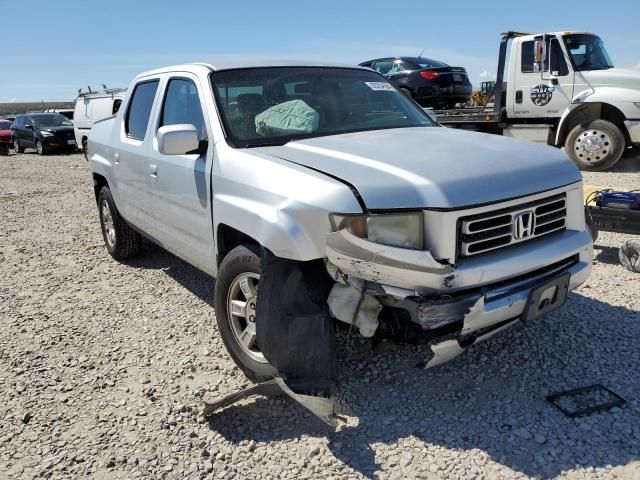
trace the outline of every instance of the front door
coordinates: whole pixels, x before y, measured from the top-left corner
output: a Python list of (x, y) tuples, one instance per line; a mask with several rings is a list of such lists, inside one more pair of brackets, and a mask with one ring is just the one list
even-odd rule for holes
[(157, 117), (157, 122), (154, 128), (154, 136), (160, 127), (170, 125), (187, 124), (195, 126), (198, 131), (201, 147), (201, 153), (192, 153), (181, 155), (162, 155), (157, 148), (157, 141), (152, 142), (157, 166), (157, 179), (152, 185), (151, 196), (158, 240), (170, 250), (205, 271), (210, 272), (214, 269), (215, 258), (213, 246), (213, 230), (211, 212), (210, 181), (210, 163), (213, 159), (213, 143), (207, 141), (212, 137), (205, 119), (206, 112), (203, 106), (203, 89), (196, 77), (185, 73), (178, 76), (169, 77), (164, 85), (162, 108)]
[(562, 47), (558, 39), (547, 35), (546, 40), (546, 57), (544, 65), (544, 71), (535, 71), (534, 62), (534, 40), (526, 41), (520, 43), (517, 57), (516, 76), (513, 90), (510, 89), (510, 94), (514, 96), (509, 103), (509, 116), (516, 118), (559, 118), (571, 102), (573, 93), (574, 73), (568, 63)]

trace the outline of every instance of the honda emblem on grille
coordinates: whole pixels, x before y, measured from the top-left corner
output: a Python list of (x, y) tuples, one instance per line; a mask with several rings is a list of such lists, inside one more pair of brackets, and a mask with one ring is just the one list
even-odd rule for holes
[(533, 211), (526, 211), (515, 214), (513, 219), (514, 223), (513, 235), (514, 239), (519, 240), (528, 238), (532, 236), (534, 232), (534, 225), (535, 219)]

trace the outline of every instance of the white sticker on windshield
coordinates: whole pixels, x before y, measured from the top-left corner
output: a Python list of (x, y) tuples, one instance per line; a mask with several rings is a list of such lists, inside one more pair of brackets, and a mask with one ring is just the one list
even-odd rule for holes
[(385, 82), (363, 82), (373, 90), (382, 91), (395, 91), (394, 87), (390, 84)]

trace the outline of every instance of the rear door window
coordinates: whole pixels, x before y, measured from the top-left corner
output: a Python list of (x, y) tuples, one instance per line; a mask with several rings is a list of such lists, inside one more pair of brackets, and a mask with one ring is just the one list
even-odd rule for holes
[(390, 60), (384, 60), (380, 61), (376, 61), (374, 64), (374, 70), (383, 75), (389, 73), (392, 68), (394, 64), (394, 62)]
[(125, 122), (125, 131), (129, 137), (140, 140), (144, 139), (149, 121), (151, 111), (159, 82), (158, 79), (137, 84), (133, 92), (131, 100), (129, 104)]

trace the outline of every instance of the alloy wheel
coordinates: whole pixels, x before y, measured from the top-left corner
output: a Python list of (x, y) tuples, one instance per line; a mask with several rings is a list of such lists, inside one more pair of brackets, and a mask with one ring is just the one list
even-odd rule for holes
[(105, 234), (105, 238), (110, 248), (114, 248), (116, 240), (116, 236), (115, 227), (112, 214), (108, 202), (103, 199), (101, 207), (101, 214), (102, 222)]
[(246, 272), (239, 275), (232, 281), (228, 291), (227, 300), (227, 314), (232, 332), (236, 341), (244, 353), (257, 362), (262, 363), (268, 363), (264, 356), (260, 351), (256, 342), (256, 312), (257, 292), (258, 282), (260, 278), (260, 274)]
[(574, 143), (574, 148), (578, 157), (588, 162), (599, 161), (605, 157), (609, 151), (615, 150), (616, 146), (610, 137), (605, 132), (598, 130), (586, 130), (577, 137)]

